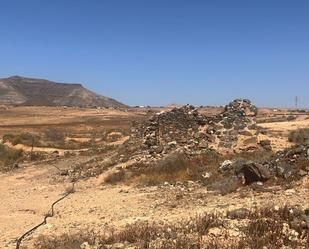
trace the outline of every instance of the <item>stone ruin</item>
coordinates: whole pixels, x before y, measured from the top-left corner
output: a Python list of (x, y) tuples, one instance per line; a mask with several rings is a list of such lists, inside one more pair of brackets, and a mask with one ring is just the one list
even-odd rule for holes
[[(137, 140), (142, 141), (141, 151), (153, 157), (158, 157), (176, 150), (183, 150), (188, 154), (193, 154), (198, 153), (204, 150), (214, 149), (220, 152), (234, 152), (238, 149), (245, 149), (253, 146), (255, 148), (262, 148), (255, 135), (258, 133), (255, 121), (257, 113), (257, 107), (252, 104), (250, 100), (244, 99), (237, 99), (226, 105), (223, 112), (214, 116), (207, 116), (200, 113), (197, 108), (190, 105), (186, 105), (179, 108), (175, 108), (169, 111), (158, 113), (149, 118), (146, 122), (137, 124), (133, 127), (130, 142)], [(243, 144), (245, 148), (239, 148), (239, 144)], [(238, 138), (243, 137), (241, 141)]]
[[(226, 153), (231, 153), (258, 149), (266, 151), (272, 150), (271, 144), (269, 140), (258, 140), (260, 129), (256, 124), (255, 120), (258, 110), (249, 100), (243, 99), (236, 99), (225, 106), (221, 113), (211, 116), (207, 116), (199, 112), (199, 109), (189, 105), (163, 112), (158, 113), (150, 117), (147, 121), (136, 124), (133, 128), (131, 137), (128, 142), (140, 146), (137, 152), (130, 158), (139, 161), (150, 163), (175, 152), (180, 152), (190, 156), (213, 150), (222, 154)], [(259, 162), (241, 159), (235, 160), (226, 160), (221, 163), (217, 170), (223, 174), (230, 174), (241, 178), (245, 184), (249, 184), (257, 182), (261, 184), (265, 181), (272, 179), (282, 178), (288, 180), (296, 180), (302, 177), (309, 176), (309, 144), (296, 145), (283, 151), (279, 151), (264, 162)]]
[[(225, 148), (227, 152), (231, 152), (237, 147), (239, 135), (242, 135), (247, 137), (251, 137), (256, 134), (256, 128), (255, 118), (257, 114), (257, 107), (252, 104), (250, 100), (244, 99), (236, 99), (225, 106), (224, 111), (221, 113), (210, 118), (207, 124), (206, 130), (207, 134), (212, 135), (209, 142), (212, 142), (216, 148), (216, 149)], [(249, 145), (257, 141), (253, 138), (243, 140)]]

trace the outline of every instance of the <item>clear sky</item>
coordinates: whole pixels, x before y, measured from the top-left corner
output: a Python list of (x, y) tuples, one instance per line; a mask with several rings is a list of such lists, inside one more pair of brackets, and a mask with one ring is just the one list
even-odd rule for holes
[(258, 106), (293, 107), (295, 95), (299, 96), (299, 106), (309, 108), (309, 0), (139, 0), (0, 0), (0, 77), (17, 75), (44, 78), (60, 82), (79, 82), (88, 88), (101, 94), (115, 98), (129, 105), (162, 105), (174, 103), (190, 103), (196, 105), (221, 105), (237, 97), (251, 98)]

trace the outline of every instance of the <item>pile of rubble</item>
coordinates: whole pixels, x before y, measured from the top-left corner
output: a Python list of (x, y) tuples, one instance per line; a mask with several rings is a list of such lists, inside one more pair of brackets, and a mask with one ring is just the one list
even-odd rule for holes
[[(256, 125), (254, 117), (256, 117), (257, 113), (257, 107), (252, 104), (250, 100), (244, 99), (236, 99), (225, 106), (224, 111), (220, 114), (213, 117), (208, 121), (208, 126), (206, 130), (207, 134), (214, 134), (210, 138), (210, 142), (215, 142), (217, 139), (217, 148), (225, 148), (228, 150), (230, 150), (237, 146), (238, 139), (240, 135), (251, 137), (256, 134)], [(247, 143), (246, 140), (244, 142), (249, 144), (253, 142), (252, 141), (257, 143), (257, 140), (250, 138)]]
[(237, 99), (226, 105), (223, 113), (213, 116), (207, 116), (199, 113), (198, 109), (190, 105), (187, 105), (180, 108), (175, 108), (170, 111), (157, 113), (149, 119), (146, 123), (135, 125), (132, 130), (131, 141), (138, 138), (142, 141), (141, 151), (153, 157), (158, 157), (176, 150), (183, 150), (188, 154), (197, 154), (204, 150), (213, 149), (220, 151), (220, 149), (229, 152), (234, 152), (239, 145), (239, 137), (245, 137), (242, 141), (248, 148), (254, 144), (254, 148), (264, 148), (258, 142), (255, 135), (257, 134), (255, 119), (254, 119), (257, 114), (257, 107), (252, 104), (250, 100), (242, 99)]
[(157, 153), (165, 152), (178, 146), (178, 145), (182, 146), (186, 145), (190, 147), (194, 147), (200, 140), (196, 133), (198, 133), (199, 126), (206, 124), (206, 117), (205, 117), (198, 113), (197, 109), (190, 105), (187, 105), (180, 108), (175, 108), (168, 112), (162, 112), (157, 114), (150, 118), (147, 126), (144, 132), (144, 138), (143, 143), (145, 148), (149, 149), (150, 153), (156, 152)]
[(256, 162), (247, 160), (235, 160), (237, 161), (226, 160), (222, 163), (219, 168), (219, 172), (226, 174), (234, 174), (239, 177), (243, 177), (243, 183), (250, 184), (256, 182), (263, 182), (276, 177), (285, 179), (289, 181), (296, 180), (302, 177), (309, 176), (309, 144), (305, 144), (303, 145), (297, 145), (291, 148), (285, 149), (287, 150), (277, 152), (271, 159), (261, 163)]
[(298, 177), (309, 176), (309, 144), (300, 144), (276, 153), (276, 154), (271, 161), (265, 163), (276, 175), (282, 177), (286, 179)]

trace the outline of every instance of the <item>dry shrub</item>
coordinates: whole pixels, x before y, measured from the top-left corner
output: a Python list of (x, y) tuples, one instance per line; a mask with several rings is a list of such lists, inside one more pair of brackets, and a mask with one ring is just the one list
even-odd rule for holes
[[(219, 228), (224, 235), (225, 225), (229, 223), (226, 217), (212, 214), (205, 214), (191, 218), (183, 222), (159, 225), (158, 223), (142, 222), (127, 225), (123, 230), (117, 231), (111, 229), (104, 231), (100, 231), (100, 235), (96, 235), (92, 232), (86, 231), (76, 234), (56, 236), (49, 236), (43, 235), (36, 239), (35, 244), (37, 249), (65, 248), (79, 248), (82, 243), (87, 242), (91, 246), (96, 244), (95, 248), (116, 248), (112, 246), (117, 243), (122, 243), (125, 248), (137, 248), (142, 249), (146, 248), (167, 249), (189, 249), (193, 248), (214, 249), (230, 249), (267, 248), (271, 249), (288, 248), (308, 248), (309, 236), (308, 229), (298, 228), (299, 235), (297, 239), (291, 239), (289, 233), (283, 229), (286, 223), (291, 229), (293, 220), (302, 212), (294, 208), (292, 213), (290, 207), (283, 207), (277, 211), (271, 208), (257, 209), (250, 212), (242, 219), (247, 219), (248, 222), (241, 222), (239, 228), (242, 234), (237, 240), (227, 236), (222, 239), (210, 237), (208, 233), (211, 228)], [(203, 240), (204, 236), (208, 237), (208, 240)]]
[(143, 172), (151, 174), (154, 173), (169, 174), (173, 174), (174, 172), (181, 171), (187, 169), (188, 165), (188, 160), (184, 154), (178, 153), (173, 154), (169, 155), (163, 160), (158, 161), (149, 167)]
[(13, 144), (14, 145), (21, 144), (29, 146), (32, 146), (33, 144), (37, 144), (40, 138), (39, 137), (37, 134), (29, 133), (22, 133), (20, 134), (5, 134), (3, 137), (3, 141), (5, 142), (9, 142)]
[(30, 160), (33, 161), (38, 161), (43, 160), (47, 158), (47, 153), (39, 152), (33, 152), (31, 153), (30, 154)]
[(11, 169), (13, 164), (19, 160), (23, 155), (23, 151), (21, 150), (16, 150), (8, 147), (2, 144), (0, 144), (0, 170), (3, 171), (7, 171)]
[(73, 234), (63, 234), (59, 236), (45, 236), (41, 235), (36, 239), (35, 244), (35, 248), (40, 249), (79, 249), (81, 248), (81, 244), (85, 242), (89, 243), (90, 245), (94, 245), (96, 240), (95, 236), (92, 232), (84, 231), (79, 233)]
[(65, 137), (64, 133), (56, 129), (52, 128), (49, 129), (44, 132), (44, 134), (45, 138), (49, 141), (56, 142), (58, 144), (64, 144), (65, 142)]
[(162, 160), (157, 161), (149, 165), (138, 165), (138, 171), (134, 172), (135, 178), (135, 182), (146, 185), (156, 185), (165, 182), (170, 182), (183, 181), (191, 179), (190, 173), (190, 169), (192, 165), (186, 156), (186, 155), (179, 153), (168, 155), (168, 156)]
[(140, 222), (138, 223), (134, 223), (126, 226), (124, 230), (119, 232), (115, 237), (116, 241), (126, 241), (130, 243), (135, 243), (143, 241), (144, 242), (148, 242), (156, 238), (158, 230), (160, 230), (160, 226), (159, 228), (156, 224), (151, 224), (147, 222)]
[(221, 226), (222, 224), (218, 217), (215, 215), (204, 214), (193, 218), (186, 222), (182, 222), (174, 224), (170, 224), (160, 225), (156, 223), (144, 222), (140, 222), (129, 224), (122, 230), (115, 232), (112, 228), (106, 231), (100, 232), (100, 235), (95, 235), (95, 233), (87, 231), (75, 234), (66, 234), (58, 236), (49, 236), (43, 235), (38, 237), (35, 242), (35, 248), (42, 249), (79, 248), (85, 241), (91, 246), (96, 244), (96, 248), (116, 248), (111, 245), (118, 243), (122, 243), (126, 246), (124, 248), (130, 247), (142, 249), (147, 248), (172, 249), (201, 248), (201, 235), (206, 234), (210, 228), (217, 226)]
[(309, 128), (304, 128), (300, 129), (294, 130), (289, 133), (288, 138), (289, 142), (291, 142), (301, 144), (309, 142)]
[[(126, 177), (120, 177), (119, 173), (117, 172), (108, 177), (108, 182), (113, 182), (114, 183), (128, 180), (134, 183), (151, 186), (161, 184), (165, 182), (183, 182), (189, 180), (199, 181), (210, 189), (218, 192), (224, 195), (235, 191), (239, 186), (239, 182), (237, 178), (229, 175), (222, 175), (218, 170), (220, 163), (225, 160), (243, 159), (250, 160), (262, 161), (270, 157), (273, 153), (264, 151), (250, 152), (245, 152), (234, 155), (222, 156), (214, 151), (208, 151), (202, 154), (190, 157), (183, 153), (174, 153), (167, 156), (165, 158), (149, 164), (141, 163), (137, 163), (129, 169), (125, 169), (127, 174)], [(125, 150), (123, 146), (120, 150), (124, 152)], [(109, 178), (116, 179), (111, 181), (109, 179)], [(208, 173), (208, 177), (204, 176)], [(129, 179), (128, 175), (133, 179)]]
[[(205, 235), (207, 234), (210, 228), (219, 227), (223, 226), (223, 222), (219, 216), (215, 214), (204, 214), (202, 215), (196, 216), (196, 217), (190, 220), (189, 224), (186, 225), (187, 228), (191, 231), (197, 232), (200, 236)], [(191, 223), (191, 227), (190, 225)]]
[[(309, 240), (309, 232), (299, 224), (300, 225), (293, 225), (293, 221), (301, 215), (302, 211), (297, 208), (292, 208), (285, 206), (277, 211), (271, 208), (265, 208), (251, 213), (248, 218), (250, 219), (249, 224), (243, 228), (243, 231), (246, 236), (241, 242), (243, 247), (256, 248), (303, 248), (303, 243), (307, 244)], [(283, 228), (287, 225), (289, 229), (292, 228), (300, 234), (297, 238), (291, 239), (291, 234)]]
[(177, 153), (168, 156), (164, 159), (156, 162), (149, 165), (141, 164), (136, 164), (134, 169), (130, 170), (126, 169), (122, 169), (118, 171), (110, 173), (105, 179), (105, 183), (113, 184), (127, 180), (133, 181), (139, 184), (148, 185), (156, 185), (168, 181), (182, 181), (190, 179), (188, 172), (189, 162), (184, 154)]
[(141, 166), (139, 172), (139, 178), (136, 180), (142, 183), (153, 185), (155, 184), (159, 184), (166, 181), (169, 182), (174, 182), (178, 181), (182, 182), (188, 180), (199, 180), (204, 181), (203, 174), (208, 173), (215, 179), (220, 175), (217, 171), (221, 156), (217, 153), (213, 151), (208, 151), (201, 155), (190, 157), (182, 153), (178, 153), (172, 154), (166, 157), (166, 158), (148, 166)]

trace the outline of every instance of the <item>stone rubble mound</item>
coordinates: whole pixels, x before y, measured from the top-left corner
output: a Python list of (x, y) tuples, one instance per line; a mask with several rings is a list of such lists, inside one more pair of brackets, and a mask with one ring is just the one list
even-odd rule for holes
[(219, 168), (219, 172), (223, 174), (233, 174), (239, 177), (244, 177), (244, 183), (249, 184), (256, 182), (263, 182), (275, 177), (282, 178), (288, 180), (295, 180), (299, 179), (303, 177), (309, 176), (309, 144), (305, 144), (303, 145), (295, 145), (294, 147), (286, 149), (287, 150), (277, 152), (271, 159), (261, 163), (256, 162), (248, 160), (238, 160), (236, 161), (226, 160), (221, 163)]
[(276, 154), (271, 161), (265, 163), (276, 175), (282, 177), (286, 179), (291, 178), (309, 176), (309, 144), (300, 144), (276, 153)]
[(236, 99), (225, 106), (225, 112), (224, 110), (225, 115), (227, 113), (234, 114), (237, 116), (248, 116), (246, 117), (252, 116), (256, 116), (258, 111), (257, 107), (252, 104), (250, 100), (246, 99)]
[(214, 142), (217, 137), (218, 143), (218, 147), (229, 149), (232, 149), (236, 145), (239, 135), (252, 136), (255, 132), (251, 131), (256, 129), (256, 124), (254, 118), (257, 114), (257, 107), (252, 104), (250, 100), (244, 99), (236, 99), (225, 106), (224, 111), (220, 114), (213, 117), (208, 121), (208, 126), (206, 131), (208, 134), (212, 134), (216, 135), (210, 138)]
[(255, 147), (261, 147), (258, 143), (257, 139), (251, 139), (257, 133), (256, 128), (256, 124), (254, 119), (257, 114), (257, 107), (252, 104), (250, 100), (242, 99), (236, 99), (225, 106), (224, 111), (218, 115), (212, 116), (207, 116), (200, 113), (197, 108), (190, 105), (186, 105), (182, 107), (173, 109), (169, 111), (157, 113), (144, 123), (135, 125), (132, 130), (131, 141), (138, 138), (142, 140), (142, 145), (141, 150), (152, 157), (159, 157), (163, 155), (179, 149), (183, 150), (189, 154), (199, 153), (204, 150), (213, 149), (217, 150), (221, 148), (228, 151), (233, 152), (237, 146), (239, 135), (243, 135), (252, 140), (248, 145), (255, 143)]
[(168, 112), (159, 113), (150, 118), (144, 134), (144, 144), (149, 147), (153, 147), (158, 146), (164, 144), (186, 144), (190, 142), (189, 140), (194, 136), (194, 132), (198, 130), (198, 126), (205, 123), (204, 117), (198, 113), (197, 109), (191, 105), (187, 105), (180, 108), (175, 108)]

